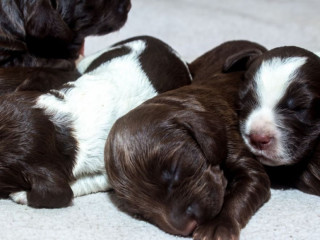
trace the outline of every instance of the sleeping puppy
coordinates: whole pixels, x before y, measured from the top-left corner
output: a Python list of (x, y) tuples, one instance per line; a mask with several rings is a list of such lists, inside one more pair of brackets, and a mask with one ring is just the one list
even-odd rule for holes
[[(294, 187), (311, 194), (320, 195), (320, 69), (320, 57), (306, 50), (296, 47), (280, 47), (255, 56), (248, 65), (248, 69), (240, 89), (240, 121), (242, 137), (250, 149), (257, 157), (259, 161), (266, 165), (273, 184), (283, 187)], [(235, 54), (232, 58), (234, 62), (241, 61), (243, 56)], [(225, 71), (229, 71), (227, 66)]]
[[(11, 67), (14, 68), (1, 69), (0, 78), (0, 91), (7, 92), (11, 92), (14, 90), (40, 90), (45, 92), (49, 89), (58, 87), (63, 83), (77, 79), (79, 75), (75, 68), (74, 63), (82, 49), (85, 37), (91, 35), (100, 35), (109, 33), (118, 29), (123, 26), (126, 21), (131, 5), (130, 0), (103, 0), (95, 1), (87, 0), (83, 1), (71, 0), (24, 0), (20, 1), (0, 1), (0, 67), (4, 68)], [(54, 77), (54, 70), (58, 76)], [(13, 82), (9, 82), (12, 78)]]
[(79, 65), (79, 70), (84, 74), (75, 81), (65, 84), (61, 89), (53, 90), (46, 94), (25, 91), (5, 94), (0, 97), (0, 134), (1, 138), (0, 149), (0, 197), (9, 197), (16, 202), (39, 208), (44, 207), (49, 208), (64, 207), (69, 205), (73, 197), (109, 189), (105, 170), (103, 154), (105, 142), (112, 124), (121, 116), (144, 101), (160, 93), (191, 83), (191, 76), (187, 66), (168, 45), (155, 38), (145, 36), (127, 40), (115, 45), (107, 51), (98, 53), (83, 60)]
[[(249, 57), (257, 52), (264, 52), (265, 48), (257, 44), (243, 41), (227, 42), (208, 52), (189, 65), (194, 78), (193, 84), (161, 94), (147, 101), (116, 121), (109, 134), (105, 149), (105, 162), (110, 184), (115, 191), (111, 196), (116, 205), (122, 210), (135, 217), (141, 218), (154, 224), (166, 232), (177, 235), (190, 236), (193, 232), (193, 238), (197, 240), (214, 239), (238, 239), (240, 230), (244, 227), (250, 218), (269, 197), (269, 179), (262, 166), (254, 157), (247, 148), (242, 139), (238, 127), (238, 120), (236, 112), (237, 92), (244, 71), (239, 71), (227, 74), (222, 73), (224, 64), (231, 63), (229, 58), (234, 52), (245, 49)], [(234, 69), (239, 69), (245, 65), (245, 61), (234, 64)]]

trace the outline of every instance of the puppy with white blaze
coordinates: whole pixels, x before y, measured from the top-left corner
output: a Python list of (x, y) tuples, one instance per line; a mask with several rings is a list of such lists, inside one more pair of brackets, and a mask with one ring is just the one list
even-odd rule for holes
[[(296, 47), (281, 47), (269, 51), (260, 55), (252, 56), (248, 63), (248, 68), (239, 91), (240, 117), (240, 127), (243, 138), (250, 149), (266, 167), (272, 182), (276, 186), (297, 188), (307, 193), (320, 195), (320, 75), (320, 57), (310, 51)], [(237, 62), (246, 57), (240, 54), (235, 54), (233, 61)]]
[(145, 36), (130, 39), (116, 44), (109, 49), (85, 58), (79, 65), (79, 71), (84, 74), (75, 81), (67, 83), (60, 89), (45, 93), (24, 91), (5, 94), (0, 97), (0, 198), (10, 198), (16, 202), (39, 208), (47, 208), (64, 207), (69, 205), (73, 197), (100, 191), (106, 191), (109, 187), (104, 164), (104, 147), (110, 128), (117, 119), (146, 100), (168, 90), (174, 89), (191, 83), (191, 77), (186, 63), (180, 59), (174, 50), (160, 40)]

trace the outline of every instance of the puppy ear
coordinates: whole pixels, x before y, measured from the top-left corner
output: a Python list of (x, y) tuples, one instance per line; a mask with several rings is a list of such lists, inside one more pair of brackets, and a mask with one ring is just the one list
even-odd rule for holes
[(238, 52), (228, 57), (225, 62), (223, 68), (223, 72), (227, 73), (228, 72), (243, 71), (247, 70), (250, 65), (254, 59), (255, 59), (259, 56), (264, 52), (260, 49), (256, 48), (251, 48), (253, 49), (247, 49), (241, 50)]
[(51, 3), (53, 1), (45, 0), (40, 0), (36, 2), (30, 7), (28, 15), (25, 26), (27, 43), (29, 49), (39, 55), (43, 52), (46, 53), (52, 49), (51, 51), (54, 55), (54, 53), (58, 47), (63, 47), (70, 43), (73, 37), (73, 33), (66, 23), (64, 21), (59, 13), (55, 8), (56, 6)]
[(201, 149), (203, 153), (209, 164), (213, 165), (217, 165), (221, 163), (227, 156), (227, 141), (225, 125), (217, 116), (206, 112), (194, 111), (185, 114), (183, 113), (177, 117), (178, 124), (184, 128), (187, 132), (195, 141)]

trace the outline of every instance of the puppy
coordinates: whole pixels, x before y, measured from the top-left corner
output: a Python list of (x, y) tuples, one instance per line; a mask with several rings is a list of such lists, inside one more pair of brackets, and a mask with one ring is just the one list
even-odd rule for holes
[[(229, 56), (240, 49), (245, 49), (249, 56), (258, 52), (264, 52), (265, 48), (257, 44), (243, 41), (236, 41), (223, 44), (205, 54), (189, 65), (194, 78), (193, 84), (161, 94), (147, 101), (116, 121), (109, 134), (105, 149), (105, 162), (110, 184), (114, 190), (112, 198), (119, 208), (135, 217), (141, 218), (154, 224), (168, 233), (186, 236), (193, 234), (193, 239), (238, 239), (240, 230), (244, 227), (250, 218), (269, 197), (269, 179), (262, 166), (254, 157), (247, 148), (242, 139), (238, 127), (238, 120), (236, 112), (237, 92), (244, 71), (239, 71), (227, 74), (222, 73), (224, 62), (230, 63)], [(244, 63), (239, 63), (235, 68), (240, 68)]]
[[(297, 188), (307, 193), (320, 195), (320, 147), (319, 143), (320, 129), (320, 57), (306, 50), (296, 47), (279, 47), (252, 57), (239, 92), (240, 98), (240, 124), (242, 137), (251, 151), (256, 155), (258, 160), (267, 166), (272, 182), (276, 186)], [(232, 58), (234, 62), (241, 61), (243, 55), (236, 55)], [(227, 65), (225, 70), (229, 71)]]
[(61, 89), (53, 90), (46, 94), (25, 91), (5, 94), (0, 97), (0, 133), (1, 139), (0, 150), (0, 197), (9, 197), (19, 203), (38, 208), (51, 208), (68, 206), (73, 197), (100, 191), (108, 190), (108, 181), (105, 171), (103, 154), (105, 142), (111, 127), (115, 120), (144, 101), (160, 93), (191, 83), (191, 76), (186, 63), (179, 58), (174, 50), (160, 40), (147, 36), (143, 36), (124, 41), (115, 45), (107, 51), (98, 53), (83, 60), (79, 65), (79, 70), (85, 74), (75, 81), (67, 83)]
[(0, 91), (7, 92), (11, 92), (15, 90), (40, 90), (45, 92), (52, 88), (56, 88), (69, 81), (75, 80), (79, 75), (75, 68), (74, 63), (82, 49), (85, 37), (91, 35), (100, 35), (109, 33), (118, 29), (126, 22), (127, 16), (131, 6), (130, 0), (107, 0), (95, 1), (87, 0), (83, 1), (69, 0), (24, 0), (20, 1), (0, 1), (0, 67), (4, 68), (11, 67), (14, 68), (1, 69), (0, 78)]
[(109, 33), (118, 29), (126, 22), (128, 12), (131, 5), (129, 0), (109, 0), (95, 1), (87, 0), (83, 1), (71, 0), (24, 0), (22, 1), (0, 2), (0, 27), (1, 25), (0, 40), (1, 45), (0, 52), (0, 66), (42, 66), (41, 58), (66, 59), (71, 59), (75, 60), (78, 56), (82, 46), (85, 37), (89, 35), (100, 35)]

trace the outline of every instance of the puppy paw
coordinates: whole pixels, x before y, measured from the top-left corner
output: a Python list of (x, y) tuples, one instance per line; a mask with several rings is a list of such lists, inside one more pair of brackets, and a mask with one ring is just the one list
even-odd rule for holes
[(11, 199), (15, 202), (19, 204), (26, 205), (28, 205), (27, 194), (27, 192), (26, 191), (22, 191), (20, 192), (12, 193), (9, 195), (10, 199)]
[(195, 231), (193, 235), (193, 240), (239, 240), (239, 236), (240, 230), (237, 223), (231, 220), (219, 218), (218, 218), (199, 226)]

